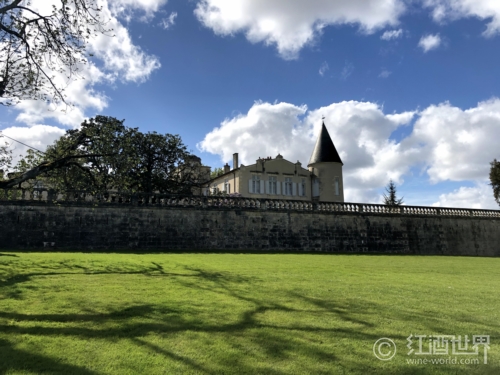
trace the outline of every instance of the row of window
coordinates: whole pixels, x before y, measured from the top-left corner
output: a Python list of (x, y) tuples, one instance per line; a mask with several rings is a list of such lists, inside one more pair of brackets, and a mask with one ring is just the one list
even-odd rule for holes
[[(229, 194), (231, 193), (231, 184), (229, 183), (229, 179), (226, 179), (225, 178), (222, 192)], [(212, 195), (213, 194), (215, 194), (219, 192), (219, 189), (218, 189), (216, 184), (214, 184), (211, 188)]]
[(267, 181), (261, 180), (260, 175), (253, 175), (249, 182), (249, 193), (256, 194), (284, 195), (291, 196), (306, 196), (306, 179), (302, 178), (300, 182), (298, 183), (293, 182), (291, 177), (285, 177), (283, 182), (277, 181), (277, 176), (269, 176)]
[[(286, 177), (283, 182), (277, 181), (277, 177), (273, 176), (270, 176), (267, 181), (261, 180), (260, 175), (253, 175), (249, 182), (249, 193), (256, 194), (284, 195), (287, 196), (306, 196), (307, 189), (306, 186), (306, 178), (301, 178), (301, 182), (297, 183), (293, 182), (291, 177)], [(313, 196), (319, 196), (319, 179), (313, 179)], [(334, 190), (336, 196), (340, 195), (340, 181), (339, 177), (335, 177), (334, 182)], [(231, 192), (231, 184), (229, 183), (229, 179), (225, 179), (223, 187), (223, 192), (230, 194)], [(212, 193), (216, 194), (218, 190), (215, 184), (212, 188)]]

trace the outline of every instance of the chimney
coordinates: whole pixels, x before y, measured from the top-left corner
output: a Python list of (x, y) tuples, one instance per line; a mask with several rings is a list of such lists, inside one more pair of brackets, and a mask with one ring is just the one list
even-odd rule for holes
[(224, 168), (224, 173), (226, 173), (230, 172), (230, 165), (229, 167), (228, 163), (226, 163), (223, 168)]
[(233, 156), (233, 170), (238, 168), (239, 167), (238, 160), (238, 153), (234, 153)]

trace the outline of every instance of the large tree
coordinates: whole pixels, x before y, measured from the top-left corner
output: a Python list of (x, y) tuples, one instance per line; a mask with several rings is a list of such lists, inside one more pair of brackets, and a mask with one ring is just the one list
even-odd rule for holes
[(44, 182), (48, 185), (58, 190), (66, 190), (70, 189), (100, 191), (105, 190), (108, 186), (116, 184), (117, 173), (122, 170), (131, 150), (130, 141), (134, 130), (124, 126), (122, 121), (112, 117), (102, 116), (98, 116), (82, 123), (79, 129), (69, 130), (52, 145), (48, 146), (45, 152), (28, 152), (26, 156), (20, 160), (11, 179), (2, 183), (8, 187), (12, 187), (23, 184), (38, 182)]
[(134, 192), (190, 193), (193, 187), (198, 187), (195, 171), (187, 162), (191, 156), (178, 135), (139, 132), (138, 128), (130, 128), (123, 125), (123, 120), (105, 116), (97, 116), (94, 118), (83, 122), (80, 129), (68, 131), (43, 153), (31, 151), (18, 163), (16, 170), (9, 180), (0, 181), (0, 188), (23, 186), (30, 183), (43, 183), (48, 187), (58, 190), (84, 190), (96, 193), (112, 190)]
[(383, 194), (384, 203), (385, 205), (394, 206), (399, 206), (403, 204), (403, 198), (397, 198), (397, 191), (396, 186), (392, 180), (391, 179), (386, 189), (386, 193), (388, 194)]
[[(101, 10), (97, 0), (55, 0), (56, 6), (45, 0), (32, 1), (26, 0), (0, 0), (0, 103), (6, 105), (14, 104), (23, 99), (30, 99), (60, 102), (65, 102), (64, 86), (78, 75), (81, 65), (86, 63), (86, 51), (89, 40), (99, 33), (107, 32), (104, 21), (100, 18)], [(58, 82), (54, 73), (64, 73), (65, 82)]]
[(500, 205), (500, 162), (495, 159), (490, 163), (491, 165), (489, 179), (490, 177), (490, 184), (492, 185), (494, 197), (497, 203)]
[(128, 189), (133, 191), (152, 192), (156, 191), (163, 192), (186, 192), (195, 181), (194, 170), (191, 170), (189, 163), (190, 156), (182, 142), (180, 137), (176, 135), (166, 134), (165, 135), (154, 132), (146, 133), (140, 133), (135, 128), (130, 140), (133, 152), (130, 153), (127, 163), (127, 171), (124, 181)]

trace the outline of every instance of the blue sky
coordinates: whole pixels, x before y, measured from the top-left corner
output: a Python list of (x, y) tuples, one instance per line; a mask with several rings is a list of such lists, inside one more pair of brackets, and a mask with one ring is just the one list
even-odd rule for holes
[[(91, 42), (92, 59), (82, 71), (85, 80), (71, 83), (66, 90), (75, 107), (64, 112), (43, 103), (25, 102), (10, 108), (0, 107), (0, 131), (40, 149), (86, 118), (99, 114), (125, 119), (127, 125), (150, 131), (179, 134), (186, 145), (208, 165), (217, 168), (230, 161), (233, 152), (239, 152), (241, 163), (251, 164), (260, 156), (275, 156), (279, 151), (287, 159), (307, 163), (323, 117), (344, 163), (345, 200), (378, 203), (385, 186), (392, 177), (406, 204), (496, 208), (488, 182), (489, 162), (500, 157), (498, 142), (500, 138), (500, 75), (498, 71), (500, 56), (500, 4), (495, 0), (335, 0), (99, 0), (116, 32), (115, 38), (103, 37)], [(15, 153), (23, 152), (23, 147), (16, 146)]]

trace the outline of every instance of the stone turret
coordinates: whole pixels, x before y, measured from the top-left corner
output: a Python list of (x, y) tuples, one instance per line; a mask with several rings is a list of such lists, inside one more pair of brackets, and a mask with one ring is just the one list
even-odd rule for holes
[(312, 184), (312, 191), (313, 199), (323, 202), (344, 202), (342, 168), (343, 164), (323, 121), (320, 133), (308, 165), (309, 170), (313, 173)]

